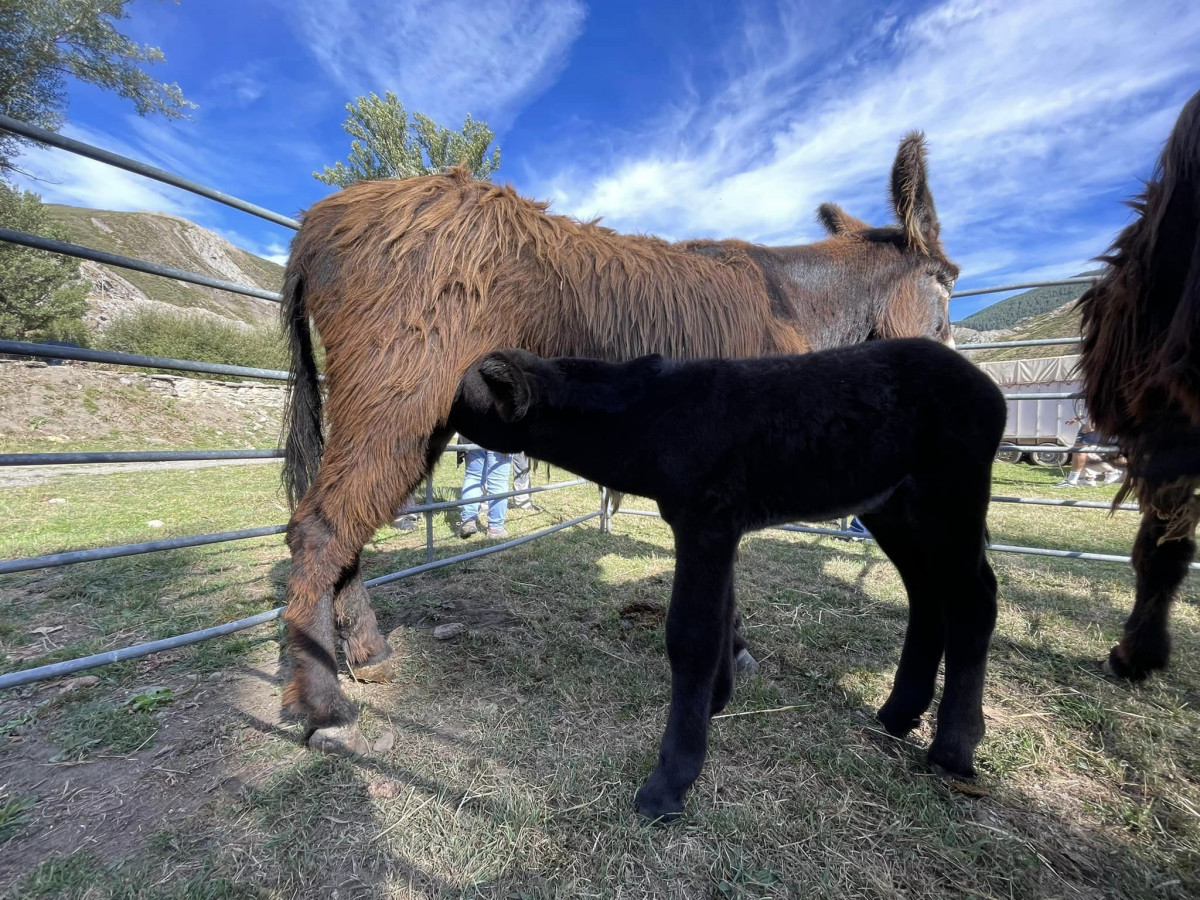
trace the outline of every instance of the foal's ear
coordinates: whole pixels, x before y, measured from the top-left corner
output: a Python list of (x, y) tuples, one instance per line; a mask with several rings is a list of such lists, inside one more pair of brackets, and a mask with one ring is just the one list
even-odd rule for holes
[(480, 362), (479, 371), (491, 394), (493, 402), (501, 419), (506, 422), (514, 422), (523, 418), (528, 412), (531, 401), (531, 393), (529, 379), (519, 362), (507, 353), (501, 351), (490, 354)]
[(927, 183), (925, 139), (921, 131), (913, 131), (901, 142), (894, 163), (891, 180), (891, 199), (896, 214), (902, 226), (908, 245), (915, 251), (926, 254), (937, 246), (940, 228), (933, 199)]
[(872, 227), (867, 223), (847, 213), (839, 206), (833, 203), (825, 203), (818, 207), (817, 216), (820, 223), (830, 235), (835, 236), (868, 230)]

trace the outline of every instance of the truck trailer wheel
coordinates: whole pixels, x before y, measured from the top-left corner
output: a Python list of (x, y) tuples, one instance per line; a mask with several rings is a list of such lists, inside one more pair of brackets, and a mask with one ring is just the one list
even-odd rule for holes
[(1023, 455), (1022, 451), (1015, 449), (998, 450), (995, 459), (1000, 462), (1009, 463), (1016, 463), (1020, 461)]
[(1037, 451), (1030, 454), (1031, 459), (1036, 465), (1048, 467), (1063, 467), (1069, 462), (1070, 454), (1064, 452), (1048, 451)]

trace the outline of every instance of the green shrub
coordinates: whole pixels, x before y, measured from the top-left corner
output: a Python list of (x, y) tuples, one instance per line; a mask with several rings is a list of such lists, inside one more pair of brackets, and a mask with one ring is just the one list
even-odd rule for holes
[(138, 309), (116, 318), (95, 339), (96, 345), (105, 350), (224, 364), (272, 369), (287, 369), (289, 365), (288, 351), (281, 331), (276, 325), (263, 325), (244, 328), (206, 316)]

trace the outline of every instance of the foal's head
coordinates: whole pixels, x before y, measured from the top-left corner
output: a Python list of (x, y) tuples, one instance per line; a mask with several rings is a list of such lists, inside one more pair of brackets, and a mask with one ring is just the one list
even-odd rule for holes
[(901, 142), (892, 170), (890, 188), (891, 202), (898, 224), (877, 228), (844, 212), (840, 207), (830, 202), (819, 207), (818, 216), (830, 237), (817, 246), (844, 266), (852, 267), (871, 287), (865, 318), (861, 320), (868, 333), (852, 336), (854, 340), (902, 337), (931, 337), (953, 346), (948, 302), (960, 269), (946, 257), (940, 238), (940, 226), (927, 177), (924, 135), (914, 131)]

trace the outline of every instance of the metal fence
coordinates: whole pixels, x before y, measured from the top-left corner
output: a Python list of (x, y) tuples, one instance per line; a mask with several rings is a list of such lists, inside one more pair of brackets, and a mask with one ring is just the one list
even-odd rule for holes
[[(294, 230), (301, 226), (297, 220), (177, 175), (64, 136), (0, 115), (0, 129), (182, 189)], [(367, 587), (383, 584), (503, 551), (598, 518), (602, 532), (610, 529), (606, 492), (601, 491), (600, 509), (523, 536), (441, 559), (434, 559), (433, 513), (478, 501), (482, 498), (434, 502), (431, 477), (425, 481), (425, 503), (400, 510), (398, 514), (424, 514), (426, 562), (367, 581)], [(235, 622), (95, 655), (0, 675), (0, 690), (184, 646), (244, 630), (280, 618), (283, 606)], [(0, 354), (241, 377), (285, 382), (289, 374), (282, 371), (2, 340)], [(0, 575), (281, 534), (287, 526), (277, 525), (0, 561)], [(279, 303), (280, 294), (150, 262), (0, 227), (0, 241), (128, 269)], [(227, 461), (282, 458), (282, 452), (275, 448), (246, 450), (0, 454), (0, 466), (18, 466), (208, 460)], [(1080, 551), (993, 545), (992, 551), (1128, 564), (1129, 557)], [(1054, 285), (1090, 283), (1090, 277), (1020, 283), (958, 292), (958, 297)], [(995, 496), (992, 502), (1098, 509), (1109, 506), (1098, 502)], [(801, 525), (780, 526), (781, 530), (867, 541), (871, 538), (847, 529), (844, 520), (838, 529)], [(968, 344), (959, 349), (969, 350), (1078, 343), (1078, 338)], [(528, 493), (559, 490), (585, 483), (581, 478), (490, 496), (493, 500)], [(1115, 451), (1115, 447), (1020, 447), (1024, 451), (1043, 449), (1064, 453)], [(1006, 394), (1006, 398), (1073, 399), (1079, 394)], [(655, 510), (621, 509), (621, 515), (658, 516)], [(470, 445), (455, 445), (446, 449), (449, 453)], [(1136, 505), (1126, 504), (1120, 509), (1137, 511)], [(1000, 449), (1015, 449), (1015, 445), (1002, 444)]]

